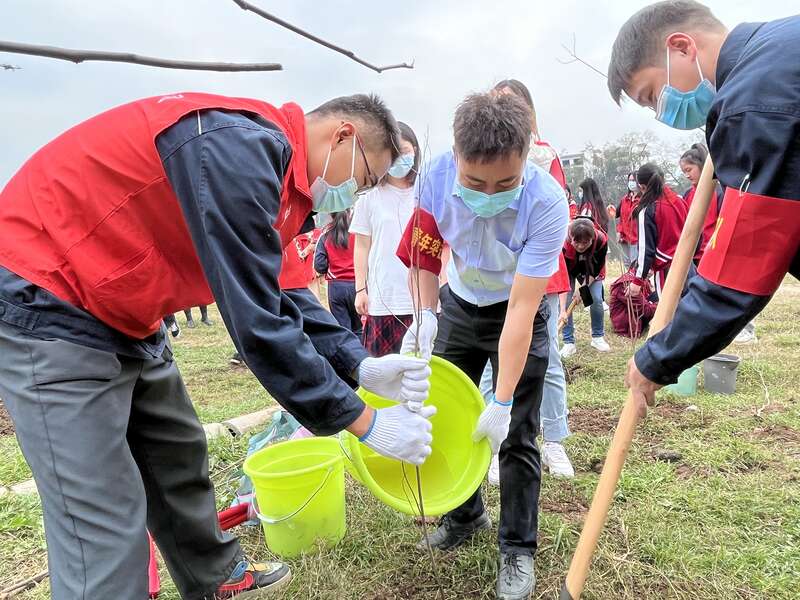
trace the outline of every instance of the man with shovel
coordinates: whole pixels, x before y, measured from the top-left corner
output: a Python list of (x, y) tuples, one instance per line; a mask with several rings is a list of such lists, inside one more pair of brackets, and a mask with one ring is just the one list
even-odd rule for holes
[(42, 498), (53, 599), (141, 600), (147, 596), (148, 528), (155, 539), (181, 596), (190, 600), (267, 596), (290, 581), (289, 567), (280, 563), (258, 564), (245, 558), (236, 538), (220, 531), (208, 468), (206, 439), (166, 342), (160, 317), (191, 306), (216, 302), (235, 345), (265, 389), (306, 427), (321, 436), (347, 429), (378, 453), (419, 465), (431, 451), (430, 407), (414, 415), (404, 404), (380, 410), (368, 409), (351, 388), (356, 383), (381, 395), (403, 401), (425, 401), (430, 371), (425, 360), (393, 355), (370, 359), (358, 340), (309, 297), (279, 290), (282, 249), (310, 225), (310, 213), (340, 211), (355, 203), (356, 194), (374, 186), (399, 154), (396, 122), (384, 104), (374, 96), (358, 95), (333, 99), (306, 115), (295, 103), (277, 107), (258, 100), (191, 93), (142, 99), (110, 110), (70, 129), (34, 154), (0, 193), (0, 390)]
[(646, 404), (653, 404), (655, 390), (676, 381), (680, 372), (726, 347), (743, 327), (766, 306), (787, 272), (800, 278), (800, 51), (800, 15), (769, 22), (743, 23), (729, 31), (705, 6), (692, 0), (668, 0), (643, 8), (624, 24), (616, 38), (609, 67), (608, 88), (618, 104), (623, 94), (640, 105), (656, 109), (656, 119), (679, 130), (706, 127), (706, 137), (718, 179), (726, 189), (721, 215), (698, 268), (699, 275), (692, 278), (670, 324), (646, 343), (629, 363), (626, 380), (638, 399), (642, 414), (646, 413)]

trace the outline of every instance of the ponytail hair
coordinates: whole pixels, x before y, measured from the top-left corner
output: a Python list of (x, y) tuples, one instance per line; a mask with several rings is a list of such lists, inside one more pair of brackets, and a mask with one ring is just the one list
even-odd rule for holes
[(708, 155), (708, 151), (705, 145), (701, 143), (694, 143), (681, 157), (679, 161), (698, 166), (702, 170), (706, 159)]
[(636, 217), (651, 204), (663, 195), (665, 184), (664, 175), (660, 168), (653, 163), (647, 163), (640, 167), (636, 174), (637, 183), (641, 186), (645, 186), (645, 190), (642, 194), (638, 204), (633, 212), (633, 216)]
[(333, 245), (338, 248), (347, 249), (349, 242), (349, 229), (351, 218), (351, 210), (332, 213), (332, 223), (329, 232)]

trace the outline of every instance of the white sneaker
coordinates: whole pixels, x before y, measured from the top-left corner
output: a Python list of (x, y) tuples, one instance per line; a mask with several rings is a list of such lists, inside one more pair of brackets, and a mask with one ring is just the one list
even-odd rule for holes
[(491, 461), (489, 468), (487, 477), (489, 484), (495, 486), (499, 486), (499, 456), (496, 454), (494, 454)]
[(557, 442), (543, 442), (541, 455), (543, 464), (553, 477), (572, 478), (575, 476), (574, 469), (568, 457), (562, 444)]
[(560, 356), (563, 358), (567, 358), (573, 356), (577, 351), (575, 343), (565, 343), (560, 351)]
[(757, 337), (756, 337), (754, 328), (752, 329), (746, 327), (734, 338), (733, 342), (736, 344), (753, 344), (757, 342)]
[(593, 337), (592, 339), (591, 346), (595, 349), (600, 352), (609, 352), (611, 349), (609, 345), (605, 340), (604, 337)]

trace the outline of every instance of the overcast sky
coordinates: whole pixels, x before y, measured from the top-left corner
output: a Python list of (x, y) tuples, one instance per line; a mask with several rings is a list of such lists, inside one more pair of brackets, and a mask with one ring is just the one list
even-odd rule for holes
[[(519, 78), (532, 90), (542, 136), (560, 150), (577, 151), (589, 141), (600, 145), (627, 132), (648, 130), (670, 141), (681, 135), (654, 121), (652, 112), (628, 105), (620, 110), (611, 100), (602, 77), (580, 64), (558, 64), (566, 55), (560, 45), (576, 36), (578, 54), (604, 71), (618, 27), (646, 1), (637, 0), (419, 0), (393, 1), (252, 0), (258, 5), (379, 65), (415, 60), (415, 69), (376, 73), (241, 9), (229, 0), (2, 0), (0, 7), (0, 39), (78, 48), (124, 51), (180, 59), (280, 62), (284, 72), (229, 74), (172, 71), (131, 65), (96, 63), (74, 64), (48, 59), (0, 53), (0, 62), (22, 66), (21, 71), (0, 71), (0, 141), (0, 186), (6, 181), (36, 149), (72, 125), (110, 107), (141, 97), (191, 90), (259, 98), (277, 105), (292, 99), (308, 110), (333, 96), (371, 91), (382, 95), (399, 119), (411, 124), (422, 141), (427, 132), (432, 153), (449, 148), (454, 107), (468, 92), (483, 90), (502, 78)], [(789, 15), (795, 0), (710, 0), (713, 11), (730, 27), (742, 21), (768, 20)]]

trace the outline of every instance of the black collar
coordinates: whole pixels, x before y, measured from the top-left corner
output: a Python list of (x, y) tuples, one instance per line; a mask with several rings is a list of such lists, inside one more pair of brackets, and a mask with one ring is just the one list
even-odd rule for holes
[(739, 60), (746, 45), (754, 35), (765, 23), (743, 23), (735, 27), (729, 34), (725, 40), (721, 48), (717, 63), (716, 76), (716, 87), (718, 91), (721, 88), (731, 71)]

